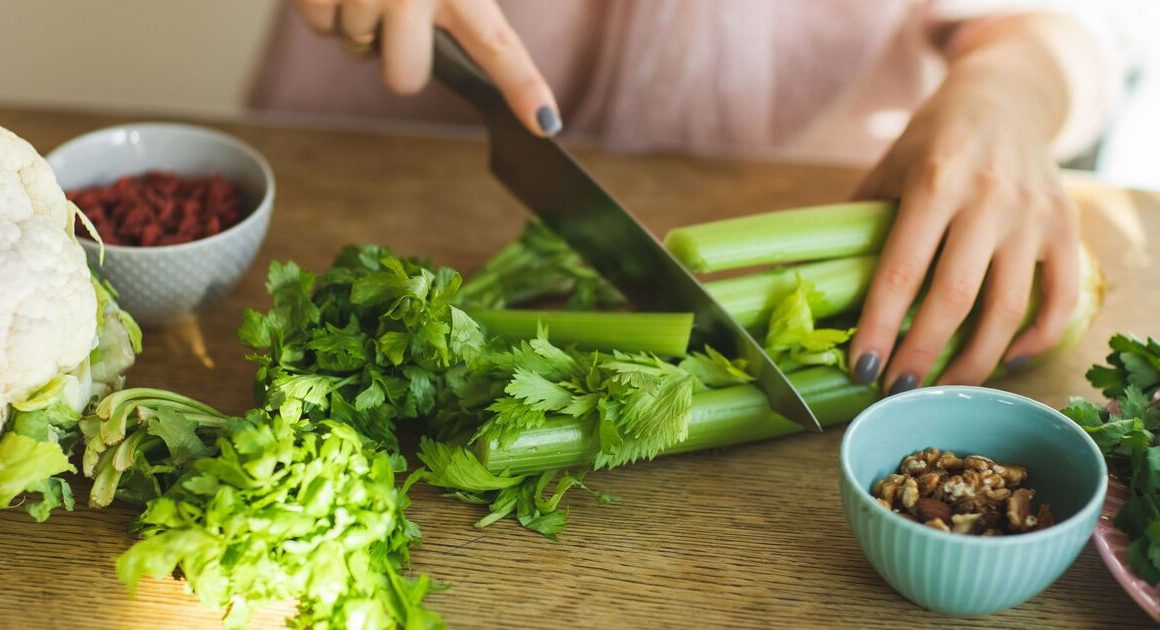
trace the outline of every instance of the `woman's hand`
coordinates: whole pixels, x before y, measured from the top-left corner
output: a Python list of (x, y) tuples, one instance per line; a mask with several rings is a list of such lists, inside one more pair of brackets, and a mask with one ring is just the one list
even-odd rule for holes
[(560, 130), (561, 124), (554, 96), (520, 39), (493, 0), (295, 0), (297, 9), (309, 25), (319, 33), (341, 37), (353, 48), (371, 49), (375, 40), (381, 37), (382, 74), (385, 85), (398, 94), (414, 94), (425, 86), (431, 75), (434, 27), (445, 28), (491, 78), (505, 97), (516, 116), (534, 133), (552, 136)]
[[(1015, 46), (980, 46), (953, 61), (946, 83), (914, 116), (908, 128), (859, 188), (859, 197), (900, 199), (899, 214), (885, 245), (851, 349), (854, 379), (864, 383), (875, 379), (885, 364), (884, 389), (892, 394), (921, 386), (943, 348), (981, 296), (981, 308), (972, 337), (938, 381), (944, 384), (979, 384), (1002, 362), (1014, 368), (1055, 345), (1063, 333), (1078, 296), (1079, 268), (1078, 213), (1063, 191), (1050, 144), (1066, 113), (1067, 94), (1060, 94), (1061, 83), (1043, 79), (1043, 71), (1017, 41)], [(928, 275), (931, 268), (929, 287), (905, 337), (895, 350), (900, 325)], [(1026, 315), (1037, 266), (1042, 299), (1035, 320), (1012, 342)]]

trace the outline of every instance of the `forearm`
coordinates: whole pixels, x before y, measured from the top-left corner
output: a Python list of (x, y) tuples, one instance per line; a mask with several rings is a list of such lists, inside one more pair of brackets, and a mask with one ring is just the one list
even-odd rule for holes
[(945, 46), (948, 69), (946, 87), (960, 93), (963, 89), (999, 108), (1013, 107), (1028, 115), (1026, 119), (1042, 126), (1041, 131), (1049, 141), (1058, 141), (1065, 133), (1069, 138), (1068, 144), (1075, 144), (1077, 135), (1089, 142), (1102, 126), (1111, 105), (1105, 86), (1113, 69), (1107, 67), (1093, 37), (1069, 16), (1046, 13), (1029, 13), (972, 20), (960, 24), (952, 33)]

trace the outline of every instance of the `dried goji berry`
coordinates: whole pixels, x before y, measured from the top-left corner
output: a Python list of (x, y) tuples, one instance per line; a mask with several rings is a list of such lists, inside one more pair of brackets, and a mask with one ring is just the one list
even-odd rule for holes
[[(243, 218), (239, 206), (241, 197), (240, 190), (235, 184), (217, 175), (202, 177), (184, 177), (162, 171), (150, 171), (139, 175), (122, 177), (107, 185), (67, 191), (66, 196), (86, 214), (102, 239), (109, 244), (148, 245), (165, 245), (185, 242), (218, 233), (238, 223)], [(77, 232), (84, 235), (85, 231), (78, 226)]]

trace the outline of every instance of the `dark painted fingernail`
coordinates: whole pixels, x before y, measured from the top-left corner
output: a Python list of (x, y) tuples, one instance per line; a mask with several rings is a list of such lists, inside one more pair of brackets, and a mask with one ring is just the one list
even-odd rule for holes
[(906, 373), (897, 379), (891, 387), (889, 394), (894, 395), (915, 389), (918, 383), (917, 376), (911, 373)]
[(539, 108), (536, 113), (537, 121), (542, 131), (547, 135), (554, 135), (561, 129), (562, 125), (558, 113), (552, 108), (546, 105)]
[(856, 362), (852, 374), (853, 380), (859, 384), (868, 384), (872, 382), (877, 378), (880, 365), (880, 359), (876, 352), (867, 352), (859, 357)]
[(1017, 372), (1026, 368), (1030, 360), (1028, 356), (1020, 356), (1006, 362), (1005, 369), (1009, 372)]

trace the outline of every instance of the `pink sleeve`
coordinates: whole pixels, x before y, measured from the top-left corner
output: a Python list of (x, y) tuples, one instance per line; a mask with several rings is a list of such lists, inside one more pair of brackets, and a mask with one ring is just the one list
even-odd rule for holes
[[(1073, 75), (1072, 85), (1088, 85), (1092, 88), (1073, 91), (1071, 115), (1056, 137), (1056, 153), (1061, 156), (1072, 156), (1089, 147), (1100, 135), (1124, 98), (1129, 77), (1141, 59), (1146, 40), (1144, 21), (1139, 18), (1144, 0), (930, 0), (928, 12), (931, 29), (957, 22), (1016, 13), (1049, 12), (1068, 16), (1089, 35), (1090, 45), (1086, 51), (1076, 51), (1075, 65), (1086, 65), (1086, 68), (1069, 67), (1064, 69)], [(1099, 78), (1097, 85), (1090, 85), (1093, 75)]]

